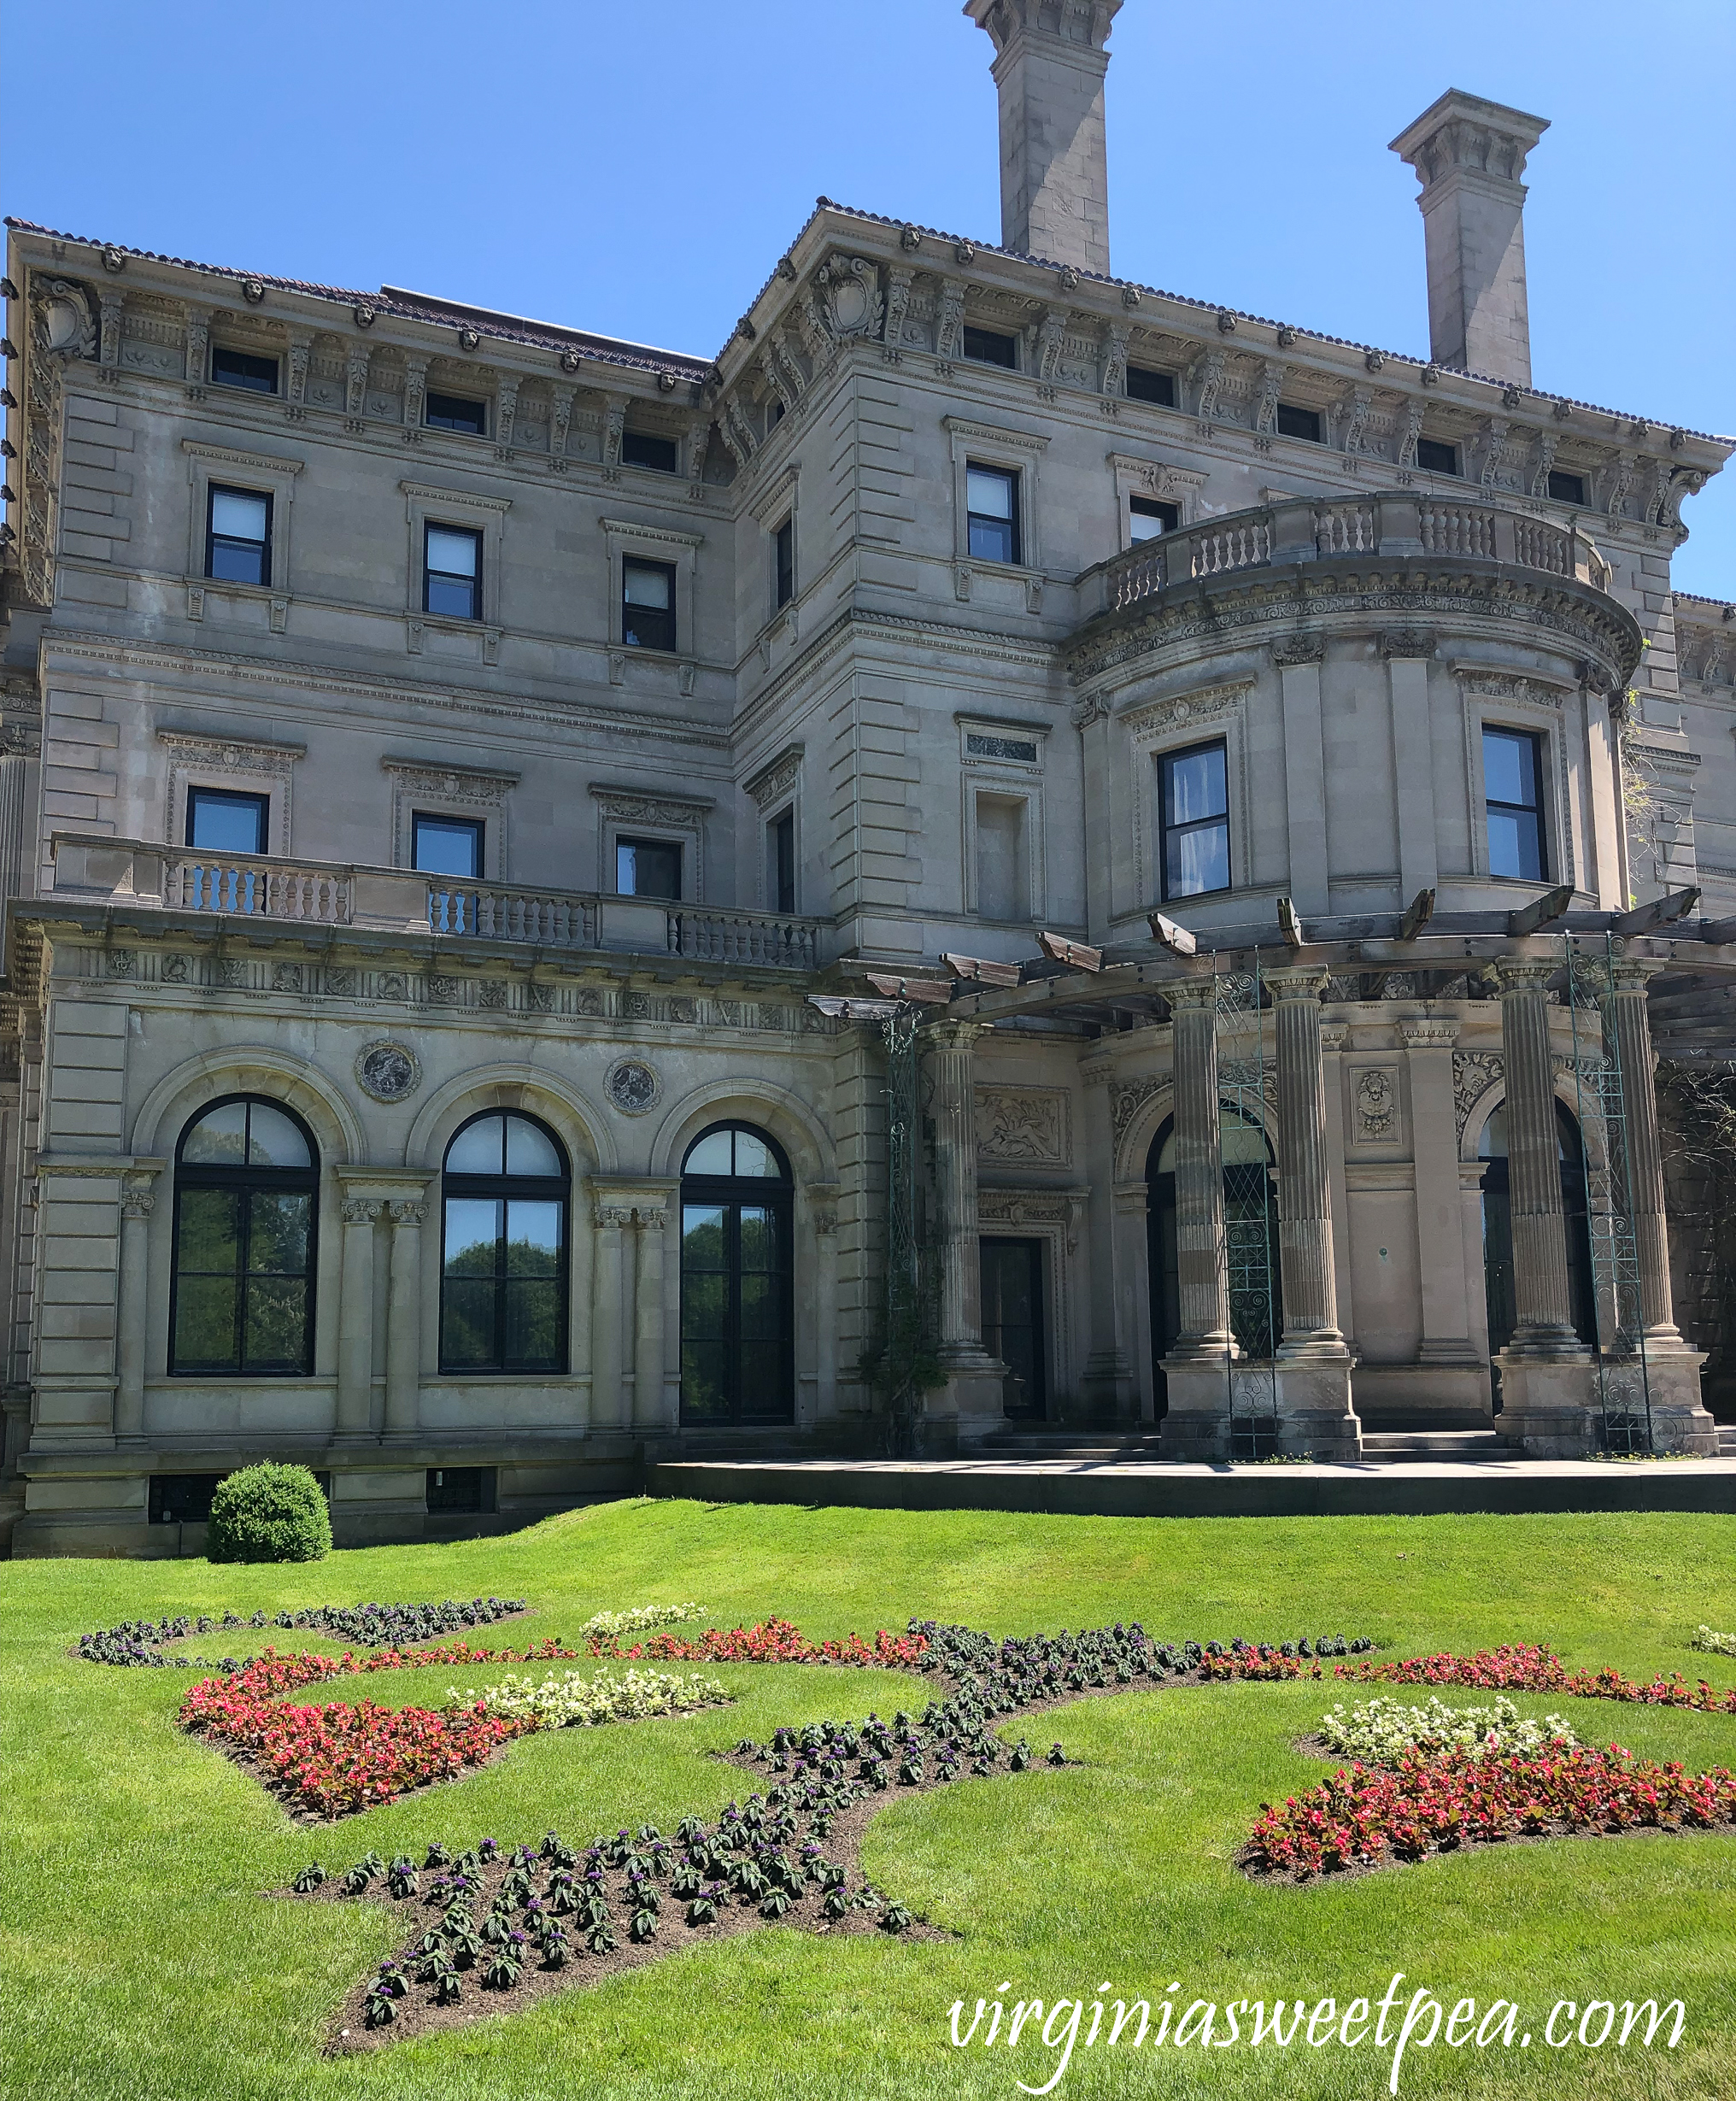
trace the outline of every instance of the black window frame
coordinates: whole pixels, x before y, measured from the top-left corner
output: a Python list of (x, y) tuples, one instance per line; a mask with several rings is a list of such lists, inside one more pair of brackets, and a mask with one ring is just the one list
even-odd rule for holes
[(439, 430), (453, 434), (485, 437), (488, 434), (488, 404), (486, 399), (459, 396), (431, 389), (424, 394), (423, 427)]
[[(485, 552), (483, 532), (479, 529), (449, 523), (438, 518), (424, 519), (423, 578), (422, 611), (437, 618), (481, 622), (483, 616), (483, 591)], [(476, 559), (474, 574), (467, 578), (458, 572), (432, 568), (429, 553), (431, 536), (436, 531), (471, 539), (475, 545)], [(470, 586), (472, 610), (467, 613), (460, 613), (431, 604), (435, 578), (447, 583), (465, 583)]]
[[(679, 449), (677, 439), (668, 434), (625, 427), (622, 432), (620, 458), (623, 464), (672, 475), (679, 473)], [(647, 449), (657, 453), (657, 457), (644, 457)]]
[[(679, 1347), (682, 1423), (693, 1425), (791, 1423), (795, 1421), (795, 1316), (794, 1180), (786, 1153), (768, 1131), (736, 1118), (709, 1124), (689, 1141), (684, 1152), (679, 1194), (681, 1273)], [(771, 1340), (777, 1353), (777, 1374), (771, 1407), (745, 1402), (742, 1349), (754, 1340), (741, 1335), (741, 1212), (743, 1207), (767, 1209), (771, 1214), (774, 1267), (765, 1273), (782, 1281), (781, 1333)], [(689, 1337), (689, 1275), (717, 1272), (690, 1271), (687, 1258), (687, 1211), (689, 1206), (724, 1210), (726, 1291), (723, 1338)], [(686, 1172), (686, 1161), (704, 1140), (721, 1131), (744, 1132), (766, 1147), (782, 1172), (777, 1177), (697, 1176)], [(689, 1349), (714, 1341), (735, 1359), (724, 1366), (723, 1412), (697, 1413), (689, 1402)]]
[[(570, 1370), (571, 1339), (572, 1174), (570, 1155), (557, 1134), (545, 1122), (519, 1109), (490, 1108), (476, 1112), (453, 1131), (443, 1153), (440, 1191), (440, 1287), (438, 1360), (442, 1377), (565, 1377)], [(559, 1312), (557, 1347), (548, 1361), (507, 1362), (506, 1300), (511, 1274), (507, 1266), (507, 1202), (513, 1200), (560, 1202), (560, 1226), (555, 1273)], [(447, 1207), (453, 1200), (495, 1200), (499, 1206), (493, 1280), (492, 1351), (490, 1362), (460, 1361), (449, 1355)], [(535, 1127), (553, 1146), (563, 1171), (558, 1177), (455, 1172), (445, 1164), (460, 1137), (477, 1124), (496, 1118), (518, 1118)]]
[(1419, 437), (1416, 450), (1416, 467), (1421, 471), (1457, 477), (1462, 474), (1460, 448), (1455, 443)]
[(150, 1525), (208, 1523), (212, 1499), (226, 1475), (154, 1473), (148, 1476), (147, 1523)]
[[(484, 877), (486, 842), (486, 820), (463, 817), (437, 811), (411, 810), (411, 868), (417, 872), (440, 877), (453, 882), (480, 882)], [(424, 825), (467, 833), (475, 845), (474, 868), (467, 874), (455, 874), (449, 871), (424, 868), (419, 859), (421, 835)]]
[(1317, 443), (1324, 443), (1323, 418), (1320, 411), (1299, 404), (1279, 401), (1276, 408), (1275, 427), (1277, 434), (1299, 441)]
[(265, 856), (270, 848), (270, 797), (269, 793), (216, 788), (194, 783), (187, 788), (183, 829), (185, 846), (201, 853), (218, 856), (239, 853), (243, 850), (202, 846), (195, 836), (198, 811), (202, 805), (250, 806), (258, 818), (258, 846), (249, 850), (254, 856)]
[[(205, 539), (206, 579), (225, 584), (239, 584), (245, 588), (271, 589), (273, 578), (273, 554), (274, 499), (273, 492), (212, 481), (207, 485), (207, 527)], [(265, 530), (262, 538), (256, 541), (217, 531), (214, 520), (216, 499), (220, 496), (263, 502), (265, 508)], [(259, 554), (259, 575), (251, 578), (219, 577), (214, 565), (219, 543), (226, 548), (257, 548)]]
[[(675, 903), (682, 901), (686, 869), (683, 842), (645, 835), (617, 833), (614, 842), (616, 890), (617, 895), (645, 898), (655, 902)], [(648, 848), (656, 853), (673, 855), (676, 888), (670, 894), (644, 889), (636, 886), (630, 890), (620, 887), (622, 856), (626, 852), (636, 855)]]
[(783, 915), (796, 912), (795, 813), (792, 804), (767, 822), (767, 885), (771, 899), (769, 909)]
[[(303, 1118), (284, 1101), (263, 1095), (235, 1092), (204, 1104), (185, 1123), (176, 1143), (168, 1323), (168, 1376), (177, 1378), (306, 1378), (313, 1374), (317, 1308), (320, 1157), (317, 1142)], [(237, 1346), (232, 1363), (185, 1364), (179, 1353), (179, 1314), (183, 1273), (182, 1243), (184, 1196), (189, 1189), (214, 1188), (232, 1190), (244, 1199), (252, 1193), (306, 1194), (308, 1197), (302, 1353), (296, 1362), (249, 1363), (245, 1346), (248, 1286), (255, 1276), (289, 1272), (255, 1272), (249, 1265), (253, 1224), (251, 1206), (243, 1200), (238, 1208), (240, 1247), (233, 1325)], [(231, 1103), (259, 1104), (286, 1117), (301, 1131), (312, 1165), (306, 1168), (283, 1168), (185, 1162), (186, 1140), (211, 1112)], [(243, 1149), (250, 1141), (250, 1120), (244, 1127)]]
[[(1158, 860), (1161, 895), (1164, 901), (1223, 895), (1235, 887), (1229, 812), (1229, 801), (1227, 739), (1217, 737), (1159, 754), (1158, 809)], [(1223, 813), (1182, 822), (1170, 821), (1172, 769), (1179, 762), (1213, 750), (1220, 755), (1223, 768), (1224, 804)], [(1221, 829), (1223, 835), (1225, 883), (1211, 889), (1185, 889), (1171, 887), (1170, 846), (1170, 838), (1191, 836), (1209, 829)]]
[(1018, 338), (1017, 335), (966, 324), (962, 329), (960, 340), (962, 355), (965, 361), (1013, 371), (1018, 370)]
[[(1582, 508), (1586, 502), (1586, 478), (1583, 474), (1569, 470), (1551, 468), (1547, 476), (1545, 488), (1548, 499)], [(1557, 488), (1557, 484), (1572, 484), (1571, 493), (1564, 487)]]
[[(966, 543), (968, 557), (972, 562), (983, 561), (1007, 566), (1023, 566), (1023, 539), (1022, 525), (1023, 470), (994, 463), (965, 460)], [(970, 477), (973, 472), (992, 476), (1007, 484), (1011, 493), (1010, 514), (1006, 519), (969, 508)], [(979, 524), (997, 532), (1006, 531), (1008, 551), (1002, 554), (978, 554), (975, 533)]]
[(490, 1467), (431, 1467), (425, 1470), (425, 1511), (431, 1516), (496, 1515), (498, 1509), (498, 1468)]
[(279, 358), (246, 351), (228, 344), (212, 343), (209, 356), (209, 377), (211, 384), (276, 396), (280, 386), (280, 363)]
[(1180, 530), (1182, 520), (1181, 506), (1167, 501), (1134, 495), (1129, 498), (1129, 518), (1152, 518), (1158, 520), (1158, 532), (1141, 535), (1134, 531), (1129, 523), (1129, 541), (1135, 544)]
[[(1481, 751), (1484, 766), (1485, 846), (1489, 860), (1489, 875), (1495, 880), (1548, 883), (1551, 879), (1545, 789), (1548, 744), (1545, 733), (1508, 724), (1485, 720), (1481, 725)], [(1532, 778), (1536, 801), (1534, 804), (1513, 803), (1490, 795), (1487, 775), (1487, 746), (1492, 736), (1525, 744), (1531, 749)], [(1538, 873), (1534, 875), (1498, 872), (1495, 869), (1489, 823), (1491, 813), (1498, 811), (1507, 816), (1528, 817), (1534, 829)]]
[(1152, 367), (1129, 364), (1124, 368), (1123, 391), (1127, 398), (1172, 408), (1176, 406), (1176, 379), (1174, 373)]
[[(622, 555), (620, 591), (621, 646), (677, 654), (677, 565), (637, 555)], [(631, 572), (659, 572), (666, 578), (668, 588), (667, 609), (635, 605), (627, 597), (628, 577)], [(635, 625), (662, 636), (661, 639), (642, 640), (632, 631)], [(666, 632), (654, 625), (660, 619), (666, 623)]]
[(774, 611), (780, 610), (793, 601), (795, 592), (795, 534), (794, 515), (792, 512), (785, 517), (774, 531), (772, 537), (772, 562)]

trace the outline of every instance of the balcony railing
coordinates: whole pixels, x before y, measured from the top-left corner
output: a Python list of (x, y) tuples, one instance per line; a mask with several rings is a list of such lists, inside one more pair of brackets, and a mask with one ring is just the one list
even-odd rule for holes
[(1576, 529), (1474, 499), (1448, 501), (1399, 492), (1384, 492), (1364, 499), (1296, 500), (1211, 519), (1140, 544), (1085, 572), (1079, 580), (1082, 617), (1126, 608), (1174, 585), (1256, 569), (1355, 556), (1446, 556), (1491, 560), (1608, 590), (1611, 571), (1592, 542)]
[(818, 966), (826, 920), (641, 898), (456, 881), (411, 871), (202, 852), (97, 836), (58, 831), (51, 841), (55, 895), (71, 899), (217, 915), (277, 924), (355, 928), (533, 946), (542, 949), (667, 954), (707, 962), (806, 970)]

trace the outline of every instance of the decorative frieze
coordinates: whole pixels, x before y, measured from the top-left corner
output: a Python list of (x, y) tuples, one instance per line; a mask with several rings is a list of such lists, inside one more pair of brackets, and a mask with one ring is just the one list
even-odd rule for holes
[(978, 1086), (976, 1090), (976, 1144), (979, 1158), (985, 1161), (1057, 1167), (1070, 1165), (1072, 1153), (1070, 1098), (1064, 1089)]

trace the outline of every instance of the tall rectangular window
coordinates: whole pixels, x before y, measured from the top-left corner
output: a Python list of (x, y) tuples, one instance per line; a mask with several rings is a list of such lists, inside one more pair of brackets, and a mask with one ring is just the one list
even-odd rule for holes
[(1586, 486), (1583, 476), (1574, 472), (1552, 469), (1548, 472), (1546, 486), (1548, 496), (1552, 500), (1575, 505), (1583, 505), (1586, 501)]
[(1222, 890), (1230, 886), (1226, 747), (1220, 742), (1167, 754), (1160, 761), (1163, 894), (1167, 900)]
[(185, 830), (187, 845), (207, 852), (229, 854), (261, 855), (267, 851), (269, 798), (266, 795), (194, 786), (188, 789)]
[(1543, 822), (1541, 737), (1528, 732), (1486, 725), (1481, 734), (1490, 874), (1536, 882), (1548, 879), (1548, 861)]
[(212, 579), (268, 587), (271, 582), (271, 531), (273, 498), (267, 494), (236, 490), (212, 484), (208, 492), (207, 577)]
[(425, 611), (465, 620), (479, 619), (481, 606), (482, 533), (430, 523), (425, 526)]
[(674, 474), (678, 471), (677, 442), (672, 437), (627, 428), (622, 435), (621, 458), (624, 463)]
[(972, 560), (1016, 565), (1021, 560), (1018, 512), (1018, 472), (970, 463), (966, 468), (968, 549)]
[(1182, 519), (1179, 506), (1170, 502), (1134, 496), (1129, 500), (1129, 535), (1132, 542), (1140, 543), (1179, 529)]
[(277, 394), (279, 384), (279, 363), (277, 358), (246, 353), (219, 344), (212, 347), (210, 361), (210, 375), (213, 384), (273, 395)]
[(777, 530), (774, 537), (774, 608), (780, 608), (790, 602), (795, 594), (795, 564), (794, 520), (792, 516), (785, 519)]
[(1018, 361), (1016, 336), (967, 326), (963, 329), (963, 351), (967, 360), (994, 364), (1007, 369), (1016, 369)]
[(1172, 408), (1176, 405), (1175, 379), (1170, 373), (1130, 364), (1126, 369), (1124, 381), (1125, 392), (1128, 397)]
[(1027, 920), (1030, 913), (1025, 803), (1022, 798), (980, 792), (976, 798), (976, 911), (985, 918), (1006, 921)]
[(617, 841), (617, 891), (620, 895), (677, 901), (682, 896), (682, 848), (676, 842), (623, 836)]
[(629, 557), (622, 561), (623, 605), (621, 637), (624, 645), (672, 652), (677, 647), (675, 613), (675, 566)]
[(433, 813), (413, 813), (412, 819), (413, 866), (415, 870), (466, 880), (479, 880), (483, 873), (484, 822)]
[(427, 427), (481, 437), (486, 434), (486, 404), (482, 401), (460, 397), (430, 390), (425, 396), (424, 420)]
[(1323, 442), (1322, 418), (1318, 412), (1293, 404), (1280, 402), (1276, 409), (1276, 430), (1281, 435), (1316, 443)]
[(796, 908), (795, 821), (794, 809), (787, 809), (767, 825), (766, 846), (768, 907), (779, 913), (793, 913)]

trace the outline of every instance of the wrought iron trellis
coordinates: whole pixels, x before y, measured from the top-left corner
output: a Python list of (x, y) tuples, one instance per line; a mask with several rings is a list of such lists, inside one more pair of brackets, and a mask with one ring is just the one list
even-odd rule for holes
[[(1596, 1340), (1593, 1346), (1604, 1450), (1619, 1456), (1651, 1455), (1655, 1449), (1645, 1339), (1645, 1312), (1634, 1222), (1635, 1206), (1619, 1035), (1608, 1001), (1613, 986), (1614, 946), (1607, 932), (1603, 964), (1593, 963), (1562, 936), (1574, 1047), (1572, 1065), (1592, 1264)], [(1589, 1139), (1588, 1106), (1601, 1133), (1604, 1164), (1594, 1188)], [(1581, 1017), (1598, 1024), (1595, 1049), (1581, 1047)]]
[[(1218, 1082), (1219, 1165), (1223, 1187), (1222, 1256), (1227, 1283), (1233, 1342), (1225, 1348), (1224, 1370), (1232, 1459), (1264, 1459), (1278, 1451), (1279, 1429), (1275, 1357), (1278, 1315), (1270, 1218), (1270, 1185), (1266, 1155), (1266, 1071), (1260, 954), (1256, 948), (1251, 973), (1219, 970), (1215, 977), (1215, 1020), (1219, 1043)], [(1261, 1156), (1258, 1163), (1229, 1159), (1225, 1141), (1226, 1109), (1239, 1126), (1259, 1134)], [(1223, 1057), (1224, 1037), (1252, 1032), (1252, 1056)]]

